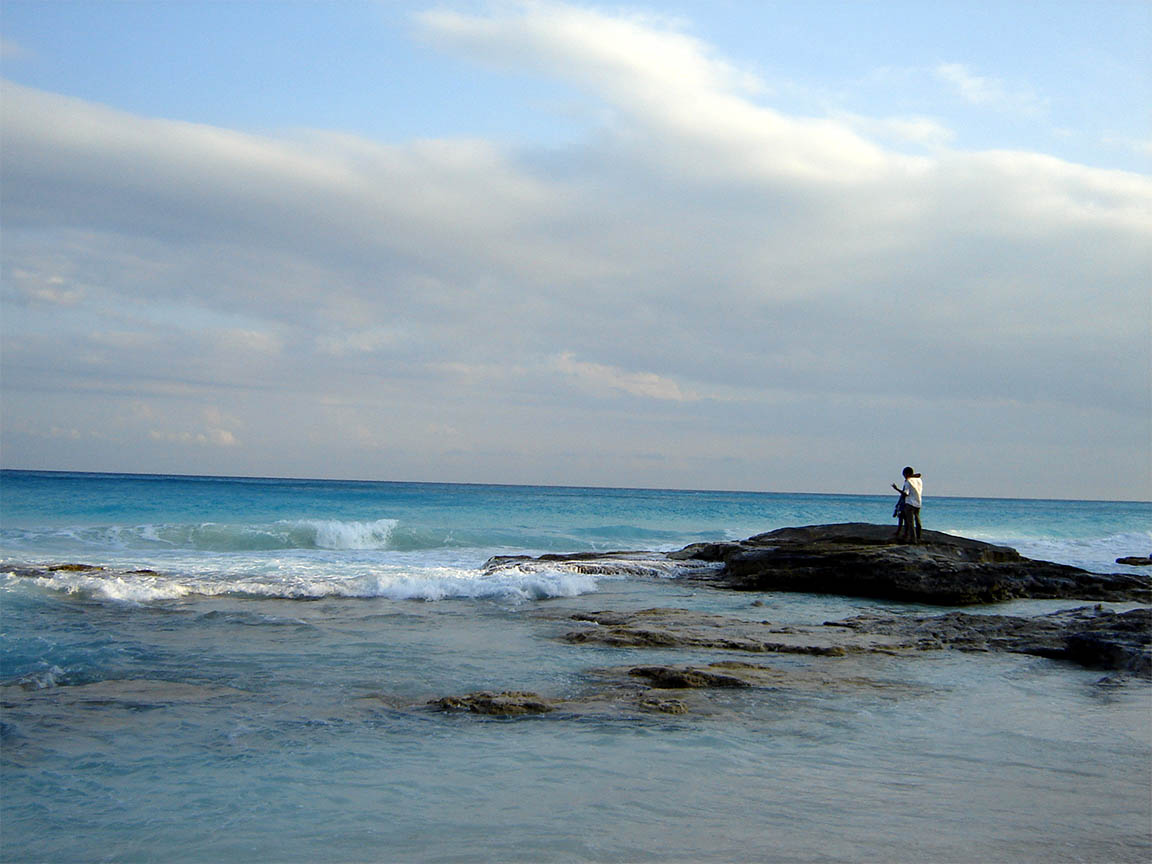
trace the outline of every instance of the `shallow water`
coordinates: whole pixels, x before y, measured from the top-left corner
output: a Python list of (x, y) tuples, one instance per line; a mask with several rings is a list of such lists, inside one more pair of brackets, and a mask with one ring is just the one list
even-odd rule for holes
[[(724, 592), (668, 577), (628, 578), (483, 585), (477, 569), (488, 553), (551, 546), (492, 544), (492, 527), (516, 511), (511, 531), (561, 546), (584, 531), (585, 544), (637, 538), (679, 507), (669, 543), (734, 530), (756, 533), (746, 501), (709, 492), (696, 520), (682, 498), (611, 492), (543, 493), (534, 512), (527, 491), (516, 502), (479, 503), (436, 489), (432, 499), (389, 509), (357, 508), (330, 489), (326, 506), (310, 487), (277, 488), (275, 502), (206, 501), (202, 514), (181, 497), (164, 510), (153, 485), (132, 479), (108, 512), (61, 514), (40, 501), (16, 505), (5, 489), (4, 553), (10, 561), (78, 560), (162, 570), (164, 591), (145, 573), (110, 588), (69, 573), (47, 581), (5, 576), (0, 595), (4, 694), (0, 855), (6, 861), (835, 861), (1146, 861), (1152, 853), (1152, 688), (1145, 682), (1098, 684), (1103, 673), (1030, 656), (949, 652), (835, 658), (652, 651), (563, 643), (572, 612), (673, 606), (783, 623), (818, 623), (870, 610), (923, 614), (925, 607), (832, 597)], [(671, 717), (626, 709), (506, 720), (431, 712), (428, 700), (483, 689), (533, 690), (551, 698), (577, 698), (595, 688), (599, 668), (662, 662), (703, 662), (740, 658), (795, 670), (835, 668), (838, 678), (871, 682), (857, 687), (795, 686), (716, 692), (699, 712)], [(95, 542), (91, 532), (127, 537), (138, 525), (191, 525), (229, 509), (248, 526), (314, 519), (448, 526), (484, 522), (485, 547), (438, 545), (427, 549), (290, 547), (263, 551)], [(785, 517), (809, 507), (816, 521), (846, 521), (890, 501), (834, 497), (826, 510), (784, 500)], [(1077, 535), (1067, 526), (1091, 522), (1073, 513), (1045, 543), (1102, 546), (1113, 527)], [(1036, 615), (1076, 603), (1020, 600), (983, 610)], [(398, 573), (409, 581), (378, 579), (379, 591), (347, 596), (368, 577)], [(230, 498), (236, 485), (203, 483), (217, 497)], [(300, 599), (293, 585), (327, 586)], [(220, 590), (171, 592), (202, 583)], [(52, 519), (29, 517), (40, 504)], [(504, 515), (474, 518), (488, 506)]]

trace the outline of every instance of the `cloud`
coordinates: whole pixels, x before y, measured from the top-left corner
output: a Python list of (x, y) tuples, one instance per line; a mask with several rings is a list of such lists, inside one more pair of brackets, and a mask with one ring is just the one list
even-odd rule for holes
[[(6, 440), (6, 458), (51, 461), (50, 428), (103, 430), (111, 448), (85, 457), (103, 466), (124, 452), (167, 468), (169, 444), (198, 445), (226, 472), (656, 485), (863, 489), (881, 461), (943, 462), (978, 449), (977, 463), (953, 489), (982, 495), (1002, 470), (1011, 495), (1113, 487), (1076, 468), (1088, 451), (1105, 452), (1129, 491), (1148, 487), (1129, 467), (1146, 446), (1149, 422), (1147, 277), (1152, 268), (1152, 180), (1135, 174), (1090, 168), (1036, 153), (952, 150), (950, 131), (932, 117), (798, 117), (764, 105), (765, 88), (676, 24), (552, 3), (528, 3), (484, 15), (431, 12), (420, 23), (442, 49), (531, 74), (561, 77), (610, 110), (565, 149), (464, 140), (416, 140), (392, 145), (319, 130), (260, 135), (139, 115), (4, 83), (0, 213), (5, 229), (4, 401), (19, 422)], [(1054, 436), (1051, 451), (1074, 477), (1054, 477), (1050, 458), (1021, 454), (1015, 442)], [(160, 420), (114, 423), (142, 403)], [(600, 453), (612, 454), (614, 477), (596, 472)], [(796, 466), (820, 461), (822, 481)], [(208, 419), (205, 406), (217, 406), (229, 423)]]
[(1101, 143), (1109, 147), (1123, 150), (1147, 159), (1152, 159), (1152, 138), (1138, 139), (1126, 136), (1106, 135), (1100, 138)]
[(973, 105), (1001, 110), (1019, 110), (1031, 114), (1041, 113), (1044, 106), (1043, 102), (1031, 89), (1022, 87), (1012, 87), (1005, 82), (995, 78), (976, 74), (965, 65), (960, 63), (942, 63), (935, 68), (934, 73), (937, 79), (947, 84), (965, 101)]
[[(216, 405), (206, 405), (197, 412), (201, 423), (192, 428), (182, 428), (174, 430), (169, 427), (181, 423), (179, 414), (162, 418), (167, 422), (169, 429), (149, 428), (148, 437), (153, 441), (184, 446), (219, 448), (239, 448), (242, 442), (237, 436), (235, 430), (244, 425), (243, 421), (226, 413)], [(143, 413), (138, 412), (133, 419), (140, 422), (158, 420), (153, 411)]]
[(915, 116), (883, 117), (878, 118), (843, 112), (835, 114), (835, 120), (844, 123), (864, 135), (895, 143), (903, 142), (916, 144), (935, 149), (943, 148), (952, 143), (955, 137), (954, 131), (935, 118)]
[(500, 18), (484, 18), (443, 11), (425, 14), (422, 19), (429, 32), (442, 44), (485, 61), (511, 62), (571, 81), (591, 91), (627, 115), (619, 125), (626, 136), (641, 135), (647, 158), (663, 158), (677, 170), (698, 174), (772, 178), (781, 174), (817, 177), (830, 170), (868, 176), (883, 163), (881, 151), (843, 125), (819, 119), (790, 117), (750, 101), (749, 96), (765, 88), (759, 80), (715, 56), (704, 43), (674, 30), (653, 25), (651, 18), (628, 16), (615, 17), (590, 9), (558, 3), (516, 3), (517, 13)]
[(150, 437), (155, 441), (185, 445), (193, 445), (203, 447), (236, 447), (239, 443), (232, 431), (225, 429), (211, 428), (203, 431), (191, 432), (193, 431), (169, 432), (154, 430), (150, 432)]
[(666, 377), (647, 372), (628, 372), (612, 366), (576, 360), (571, 353), (564, 353), (552, 358), (552, 368), (594, 392), (616, 391), (633, 396), (651, 399), (679, 402), (694, 401), (696, 397), (689, 392), (684, 391), (677, 382)]
[(85, 287), (72, 281), (61, 275), (46, 275), (15, 267), (6, 279), (6, 300), (22, 303), (41, 303), (58, 306), (74, 306), (82, 300), (86, 292)]
[(254, 355), (276, 356), (284, 350), (283, 340), (274, 333), (253, 329), (234, 328), (222, 331), (216, 335), (221, 350)]

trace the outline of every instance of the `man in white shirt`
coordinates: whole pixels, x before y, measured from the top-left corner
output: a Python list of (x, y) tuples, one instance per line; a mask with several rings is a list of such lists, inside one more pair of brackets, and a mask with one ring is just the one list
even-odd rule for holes
[(922, 503), (922, 483), (921, 474), (915, 472), (912, 467), (905, 467), (902, 472), (905, 481), (903, 488), (892, 485), (904, 498), (904, 517), (901, 530), (897, 535), (897, 539), (904, 539), (915, 542), (920, 542), (922, 529), (921, 525), (920, 514)]

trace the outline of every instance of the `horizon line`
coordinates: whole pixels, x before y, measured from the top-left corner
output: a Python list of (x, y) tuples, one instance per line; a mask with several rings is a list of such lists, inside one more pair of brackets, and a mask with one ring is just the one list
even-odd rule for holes
[[(264, 475), (171, 473), (140, 471), (96, 471), (84, 470), (0, 467), (0, 472), (52, 474), (71, 474), (112, 477), (169, 478), (216, 480), (252, 480), (378, 484), (473, 486), (550, 489), (592, 489), (608, 491), (636, 491), (771, 495), (791, 495), (821, 497), (888, 497), (894, 493), (786, 491), (758, 489), (716, 489), (673, 487), (626, 486), (558, 483), (549, 484), (466, 481), (345, 478)], [(1094, 503), (1152, 504), (1152, 500), (1048, 497), (1007, 497), (940, 494), (929, 497), (933, 499), (1021, 501), (1058, 501)]]

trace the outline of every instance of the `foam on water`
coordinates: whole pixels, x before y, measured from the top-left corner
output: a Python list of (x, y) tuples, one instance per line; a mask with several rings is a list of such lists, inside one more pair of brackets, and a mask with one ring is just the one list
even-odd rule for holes
[(336, 520), (302, 520), (291, 524), (290, 533), (294, 534), (298, 532), (309, 542), (319, 549), (388, 549), (393, 534), (398, 524), (398, 519), (380, 519), (372, 522), (348, 522)]
[(1152, 531), (1138, 531), (1092, 537), (1060, 537), (1014, 536), (992, 531), (971, 531), (963, 532), (954, 530), (947, 533), (1012, 547), (1026, 557), (1065, 564), (1096, 572), (1137, 572), (1141, 568), (1115, 563), (1118, 557), (1147, 555), (1152, 552)]
[(598, 578), (614, 578), (609, 574), (589, 575), (561, 567), (539, 569), (515, 568), (493, 572), (446, 567), (407, 568), (381, 566), (366, 572), (327, 575), (305, 572), (276, 575), (256, 573), (209, 576), (169, 575), (154, 573), (58, 572), (37, 576), (21, 576), (10, 571), (3, 576), (3, 588), (17, 590), (23, 585), (85, 598), (133, 604), (147, 604), (193, 597), (255, 597), (291, 600), (311, 600), (330, 597), (436, 601), (451, 598), (490, 599), (513, 602), (575, 596), (596, 590)]
[(572, 597), (596, 591), (599, 581), (644, 578), (676, 578), (688, 572), (714, 567), (704, 563), (669, 561), (658, 555), (638, 555), (627, 558), (590, 559), (573, 562), (509, 561), (488, 566), (468, 566), (465, 562), (416, 564), (396, 555), (392, 563), (369, 559), (335, 563), (327, 559), (234, 557), (215, 561), (217, 568), (205, 568), (205, 561), (169, 559), (170, 573), (148, 570), (57, 570), (30, 575), (8, 561), (1, 588), (16, 589), (23, 585), (85, 598), (135, 604), (157, 603), (196, 596), (211, 597), (229, 596), (305, 600), (333, 597), (434, 601), (448, 599), (491, 599), (514, 603), (561, 597)]

